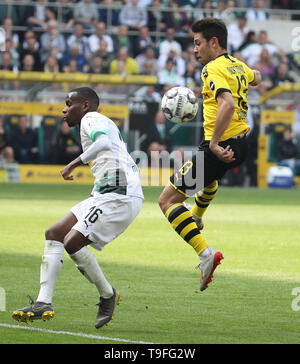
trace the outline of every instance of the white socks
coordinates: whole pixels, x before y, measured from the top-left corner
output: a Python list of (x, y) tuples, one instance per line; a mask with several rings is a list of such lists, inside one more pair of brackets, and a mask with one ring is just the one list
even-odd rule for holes
[(47, 303), (52, 303), (53, 292), (56, 282), (58, 276), (63, 262), (64, 252), (64, 247), (63, 243), (57, 241), (51, 240), (46, 240), (45, 243), (44, 255), (42, 256), (42, 260), (40, 272), (40, 289), (37, 301)]
[(109, 298), (113, 295), (113, 291), (112, 287), (106, 279), (98, 263), (96, 258), (90, 250), (86, 246), (81, 249), (75, 253), (70, 255), (70, 256), (75, 263), (77, 267), (84, 276), (92, 283), (96, 286), (101, 297), (105, 298)]
[[(64, 252), (64, 245), (60, 242), (52, 240), (46, 240), (45, 243), (44, 255), (42, 256), (42, 260), (40, 272), (40, 289), (38, 297), (36, 301), (47, 303), (52, 303), (52, 299), (55, 285), (63, 262)], [(87, 247), (84, 247), (70, 256), (75, 263), (77, 267), (90, 282), (95, 284), (101, 297), (108, 298), (113, 295), (113, 289), (105, 277), (94, 255)]]

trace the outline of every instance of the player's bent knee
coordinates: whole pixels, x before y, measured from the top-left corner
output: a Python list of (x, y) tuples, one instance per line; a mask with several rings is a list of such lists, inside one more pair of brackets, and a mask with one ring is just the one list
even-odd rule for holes
[(63, 239), (64, 247), (68, 254), (73, 254), (79, 250), (86, 245), (86, 240), (87, 240), (82, 234), (75, 230), (71, 230)]
[(53, 240), (63, 242), (63, 237), (61, 233), (58, 230), (51, 226), (45, 232), (45, 239), (48, 240)]

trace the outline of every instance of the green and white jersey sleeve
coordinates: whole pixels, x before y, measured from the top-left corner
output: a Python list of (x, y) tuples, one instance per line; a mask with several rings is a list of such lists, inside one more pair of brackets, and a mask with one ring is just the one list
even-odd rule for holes
[(116, 193), (143, 198), (143, 195), (138, 168), (129, 154), (125, 144), (122, 139), (119, 129), (112, 120), (97, 112), (89, 112), (81, 119), (80, 134), (83, 153), (95, 142), (97, 138), (101, 138), (101, 134), (110, 139), (105, 148), (100, 150), (92, 163), (91, 169), (95, 179), (93, 194)]

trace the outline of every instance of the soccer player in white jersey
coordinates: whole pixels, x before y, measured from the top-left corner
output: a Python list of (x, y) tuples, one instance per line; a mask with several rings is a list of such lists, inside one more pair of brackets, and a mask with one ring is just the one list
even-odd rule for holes
[(99, 328), (108, 323), (112, 318), (115, 306), (120, 300), (120, 294), (110, 284), (106, 279), (94, 255), (87, 245), (91, 246), (99, 250), (123, 232), (131, 223), (138, 214), (142, 206), (143, 196), (138, 169), (128, 152), (117, 127), (113, 121), (98, 112), (99, 98), (95, 91), (87, 87), (82, 87), (73, 90), (67, 96), (65, 102), (67, 106), (63, 109), (64, 119), (70, 127), (79, 125), (83, 153), (62, 169), (61, 174), (65, 180), (73, 180), (72, 173), (77, 166), (92, 162), (92, 171), (95, 178), (95, 183), (91, 196), (73, 207), (63, 218), (48, 229), (45, 234), (45, 248), (41, 266), (40, 279), (40, 290), (36, 302), (32, 301), (30, 305), (24, 308), (14, 311), (12, 315), (17, 321), (28, 322), (38, 319), (47, 320), (52, 319), (55, 313), (52, 304), (52, 300), (55, 284), (62, 265), (65, 249), (80, 271), (88, 280), (96, 286), (100, 296), (99, 308), (94, 327)]

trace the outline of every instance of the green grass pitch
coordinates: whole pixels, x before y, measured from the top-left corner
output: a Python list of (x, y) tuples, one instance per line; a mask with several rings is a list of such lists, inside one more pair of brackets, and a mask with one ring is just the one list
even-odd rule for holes
[[(5, 290), (6, 310), (0, 313), (0, 343), (100, 343), (145, 342), (164, 344), (242, 343), (299, 343), (300, 313), (292, 290), (300, 285), (299, 245), (300, 190), (220, 188), (216, 197), (205, 216), (204, 235), (210, 245), (222, 251), (224, 259), (214, 274), (214, 280), (206, 291), (199, 293), (200, 271), (193, 268), (198, 264), (198, 258), (194, 252), (170, 227), (157, 205), (157, 201), (161, 188), (148, 187), (144, 189), (145, 200), (141, 213), (124, 234), (111, 243), (101, 252), (93, 250), (107, 278), (121, 293), (123, 300), (116, 310), (114, 320), (107, 326), (97, 331), (94, 327), (98, 298), (97, 291), (78, 271), (66, 252), (62, 270), (58, 279), (53, 302), (57, 315), (52, 321), (27, 324), (18, 323), (11, 318), (11, 312), (28, 304), (27, 293), (36, 299), (38, 293), (40, 263), (44, 248), (44, 231), (66, 213), (69, 208), (87, 196), (90, 191), (90, 186), (74, 186), (70, 182), (70, 186), (30, 185), (0, 185), (0, 286)], [(65, 332), (80, 334), (73, 337)], [(42, 331), (30, 331), (35, 327)], [(28, 328), (23, 330), (14, 326)]]

